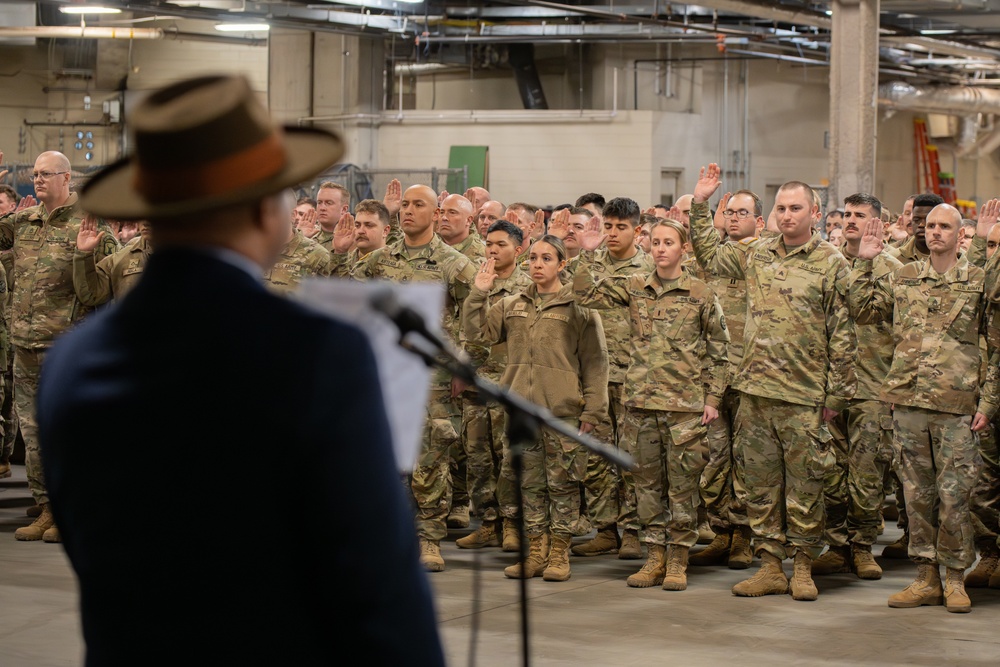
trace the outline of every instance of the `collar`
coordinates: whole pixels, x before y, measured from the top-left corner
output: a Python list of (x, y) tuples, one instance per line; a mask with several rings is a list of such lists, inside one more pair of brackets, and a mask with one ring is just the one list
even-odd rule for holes
[(948, 283), (960, 283), (967, 282), (969, 278), (969, 263), (967, 257), (963, 254), (957, 259), (956, 264), (943, 274), (938, 273), (931, 264), (930, 259), (923, 260), (920, 272), (917, 277), (922, 280), (941, 281)]

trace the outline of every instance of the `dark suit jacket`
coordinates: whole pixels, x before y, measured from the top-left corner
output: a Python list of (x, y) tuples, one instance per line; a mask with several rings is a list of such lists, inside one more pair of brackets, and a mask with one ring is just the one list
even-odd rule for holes
[(322, 664), (443, 665), (430, 589), (419, 565), (413, 518), (396, 468), (372, 350), (361, 332), (272, 294), (243, 270), (203, 252), (163, 248), (153, 255), (140, 283), (122, 302), (98, 313), (56, 343), (44, 362), (38, 399), (40, 438), (47, 484), (66, 550), (79, 579), (88, 665), (317, 665)]

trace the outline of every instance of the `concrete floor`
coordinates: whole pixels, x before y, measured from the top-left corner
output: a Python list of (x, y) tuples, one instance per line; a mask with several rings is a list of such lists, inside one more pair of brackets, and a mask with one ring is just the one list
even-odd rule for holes
[[(886, 598), (912, 581), (915, 569), (908, 561), (881, 561), (886, 573), (881, 581), (863, 582), (848, 574), (816, 578), (821, 597), (815, 602), (794, 602), (789, 595), (747, 599), (732, 597), (730, 587), (754, 571), (734, 571), (723, 568), (691, 568), (687, 592), (627, 588), (625, 578), (641, 566), (642, 561), (622, 561), (611, 555), (588, 559), (573, 558), (571, 581), (551, 584), (538, 578), (528, 581), (531, 666), (580, 665), (644, 666), (675, 663), (687, 665), (820, 665), (995, 666), (1000, 664), (1000, 590), (972, 590), (972, 614), (947, 614), (942, 606), (899, 611), (887, 608)], [(22, 466), (15, 466), (13, 478), (0, 481), (0, 667), (42, 667), (82, 664), (83, 649), (78, 617), (76, 583), (63, 551), (58, 545), (15, 542), (12, 531), (30, 521), (23, 512), (31, 503)], [(429, 575), (435, 590), (441, 631), (450, 666), (509, 667), (522, 664), (518, 581), (504, 579), (501, 569), (515, 558), (496, 549), (458, 550), (453, 540), (470, 531), (455, 531), (442, 546), (447, 570)], [(880, 539), (881, 546), (898, 538), (899, 531), (891, 526)]]

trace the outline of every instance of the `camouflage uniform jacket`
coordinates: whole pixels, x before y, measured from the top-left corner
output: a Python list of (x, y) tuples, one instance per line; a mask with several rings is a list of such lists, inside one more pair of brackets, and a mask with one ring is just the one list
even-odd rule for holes
[(358, 261), (362, 258), (358, 249), (354, 248), (346, 253), (331, 252), (330, 276), (345, 278), (350, 277), (351, 272)]
[[(893, 330), (892, 322), (887, 319), (863, 324), (858, 321), (858, 313), (852, 310), (851, 314), (855, 322), (858, 351), (855, 367), (858, 383), (855, 399), (864, 400), (881, 400), (881, 390), (892, 363), (894, 349)], [(904, 265), (889, 253), (883, 252), (873, 262), (873, 274), (876, 281), (881, 280)], [(862, 260), (848, 255), (846, 246), (841, 250), (854, 269)]]
[[(485, 308), (489, 309), (503, 298), (519, 294), (526, 290), (533, 284), (528, 275), (515, 266), (511, 275), (505, 279), (497, 278), (494, 282), (493, 286), (486, 296)], [(500, 342), (490, 346), (487, 358), (478, 370), (479, 374), (486, 378), (495, 382), (499, 382), (507, 361), (507, 342)]]
[[(746, 281), (741, 279), (722, 277), (704, 270), (697, 262), (696, 257), (692, 257), (683, 264), (694, 276), (705, 282), (712, 288), (720, 302), (725, 318), (730, 340), (728, 347), (729, 372), (727, 378), (727, 387), (729, 383), (728, 378), (734, 376), (742, 360), (743, 354), (743, 342), (747, 312), (747, 294)], [(728, 240), (724, 243), (736, 243)]]
[[(456, 250), (446, 244), (435, 234), (427, 245), (417, 249), (407, 250), (404, 239), (375, 250), (357, 262), (351, 272), (353, 278), (360, 280), (381, 278), (397, 282), (435, 282), (447, 288), (441, 327), (454, 343), (460, 341), (460, 314), (461, 308), (474, 282), (477, 268), (473, 262)], [(444, 371), (436, 370), (434, 381), (438, 384), (450, 383), (450, 379)], [(470, 355), (485, 359), (485, 349), (477, 350), (466, 347)]]
[[(639, 272), (644, 278), (654, 267), (651, 256), (638, 247), (633, 256), (627, 260), (615, 260), (606, 248), (595, 251), (581, 251), (573, 263), (572, 269), (567, 265), (567, 273), (574, 276), (582, 270), (591, 272), (594, 283), (613, 275), (626, 277)], [(632, 345), (630, 327), (627, 310), (623, 305), (612, 307), (602, 314), (602, 322), (607, 343), (609, 359), (609, 382), (618, 384), (625, 383)]]
[(665, 286), (655, 270), (646, 275), (638, 273), (627, 276), (609, 276), (595, 283), (590, 272), (581, 269), (574, 277), (573, 286), (579, 305), (599, 309), (627, 309), (631, 358), (622, 392), (626, 406), (640, 409), (682, 412), (702, 412), (706, 404), (718, 408), (726, 387), (728, 335), (722, 309), (712, 288), (685, 269), (677, 281), (672, 281)]
[[(15, 346), (31, 349), (47, 349), (54, 339), (90, 311), (77, 299), (73, 284), (73, 259), (79, 227), (85, 215), (77, 204), (77, 194), (72, 192), (67, 202), (49, 213), (42, 203), (0, 220), (0, 250), (13, 248), (15, 273), (11, 328), (12, 341)], [(101, 260), (117, 251), (119, 247), (111, 229), (102, 220), (97, 225), (105, 233), (95, 252), (95, 258)]]
[(596, 425), (606, 421), (608, 414), (608, 362), (607, 351), (600, 315), (576, 304), (570, 286), (566, 286), (546, 301), (539, 296), (533, 283), (526, 291), (502, 299), (487, 310), (487, 294), (474, 287), (463, 309), (462, 325), (466, 337), (491, 345), (507, 341), (508, 358), (500, 382), (525, 398), (547, 408), (558, 418), (574, 419)]
[(324, 248), (333, 253), (333, 242), (334, 232), (330, 231), (329, 232), (320, 227), (309, 238)]
[(877, 279), (871, 261), (857, 260), (850, 278), (851, 309), (862, 324), (892, 319), (895, 346), (891, 366), (882, 388), (880, 399), (890, 403), (954, 414), (971, 415), (978, 411), (991, 418), (997, 410), (997, 365), (995, 357), (983, 393), (979, 397), (979, 335), (984, 329), (988, 302), (984, 294), (985, 272), (962, 257), (943, 275), (935, 271), (929, 261), (909, 264)]
[(135, 286), (141, 276), (152, 250), (150, 243), (140, 235), (136, 239), (114, 254), (96, 263), (93, 251), (87, 252), (75, 251), (73, 259), (73, 282), (77, 297), (85, 306), (98, 306), (112, 299), (120, 299)]
[(899, 261), (904, 264), (926, 260), (929, 255), (920, 251), (916, 246), (916, 237), (912, 236), (898, 247), (888, 247), (885, 252)]
[(692, 243), (699, 262), (705, 269), (720, 276), (746, 280), (748, 305), (743, 358), (731, 382), (732, 388), (745, 393), (801, 405), (823, 406), (840, 412), (854, 395), (857, 383), (853, 366), (857, 346), (846, 298), (847, 262), (837, 249), (814, 233), (807, 243), (789, 252), (785, 250), (782, 236), (776, 235), (748, 242), (722, 244), (714, 227), (707, 203), (694, 203), (691, 210)]
[(484, 259), (486, 253), (485, 242), (477, 235), (470, 234), (467, 238), (458, 244), (452, 247), (460, 252), (478, 265), (480, 261)]
[(312, 239), (306, 237), (297, 230), (293, 234), (293, 238), (286, 244), (273, 267), (264, 276), (264, 281), (274, 292), (284, 294), (294, 291), (303, 279), (311, 277), (325, 277), (331, 274), (331, 253)]

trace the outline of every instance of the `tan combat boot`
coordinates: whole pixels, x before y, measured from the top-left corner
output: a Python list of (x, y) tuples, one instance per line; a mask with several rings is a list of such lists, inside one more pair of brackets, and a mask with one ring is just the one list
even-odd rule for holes
[(420, 561), (427, 572), (439, 572), (445, 570), (445, 562), (441, 554), (438, 542), (422, 538), (420, 538)]
[(567, 581), (571, 575), (570, 568), (569, 553), (572, 537), (571, 535), (553, 535), (549, 555), (548, 564), (543, 573), (543, 579), (546, 581), (554, 581), (558, 582)]
[(612, 553), (617, 553), (621, 542), (617, 529), (617, 524), (613, 524), (600, 530), (593, 539), (581, 544), (572, 547), (571, 551), (573, 555), (586, 557)]
[(639, 541), (637, 530), (632, 530), (626, 529), (623, 532), (617, 558), (627, 560), (637, 560), (642, 558), (642, 547)]
[(997, 570), (1000, 559), (1000, 554), (996, 551), (984, 551), (981, 554), (980, 558), (975, 568), (965, 576), (965, 587), (970, 588), (984, 588), (989, 586), (993, 575)]
[(799, 601), (813, 601), (817, 599), (818, 595), (818, 591), (812, 579), (812, 572), (813, 560), (809, 554), (800, 549), (796, 551), (794, 559), (794, 569), (792, 578), (790, 580), (790, 586), (793, 599)]
[(549, 537), (547, 533), (542, 535), (529, 537), (529, 551), (523, 574), (520, 562), (505, 568), (504, 573), (506, 577), (515, 579), (536, 577), (542, 575), (548, 563), (549, 551)]
[(12, 473), (11, 466), (8, 461), (0, 461), (0, 479), (11, 477)]
[(732, 590), (734, 595), (746, 597), (754, 597), (777, 594), (784, 594), (788, 592), (788, 580), (783, 573), (781, 561), (775, 556), (765, 550), (761, 552), (761, 558), (762, 564), (756, 573), (748, 579), (735, 585)]
[(751, 545), (751, 540), (752, 532), (749, 526), (743, 525), (734, 526), (728, 562), (729, 569), (745, 569), (749, 568), (753, 560), (753, 553)]
[(580, 515), (571, 525), (571, 534), (575, 537), (581, 537), (587, 535), (593, 530), (593, 526), (588, 516), (584, 515)]
[(925, 605), (943, 605), (943, 589), (937, 565), (919, 563), (918, 568), (918, 574), (916, 579), (902, 591), (889, 597), (888, 606), (892, 608), (913, 608)]
[(462, 538), (456, 539), (456, 544), (459, 548), (468, 549), (474, 549), (488, 547), (495, 547), (500, 546), (500, 538), (497, 532), (497, 521), (483, 520), (480, 526), (477, 530)]
[(61, 534), (57, 525), (53, 524), (50, 528), (45, 531), (42, 536), (42, 540), (47, 543), (62, 543)]
[(730, 556), (731, 536), (728, 532), (724, 533), (716, 534), (715, 539), (705, 548), (689, 556), (689, 565), (700, 566), (720, 565), (727, 562)]
[(648, 556), (646, 561), (642, 568), (636, 573), (628, 577), (626, 582), (629, 587), (643, 588), (657, 586), (663, 583), (666, 565), (665, 560), (666, 547), (662, 545), (649, 545), (648, 550)]
[(851, 555), (850, 548), (846, 546), (830, 546), (828, 550), (819, 557), (812, 561), (812, 574), (821, 576), (830, 574), (851, 573)]
[(688, 553), (689, 549), (687, 546), (675, 545), (669, 545), (666, 564), (665, 573), (662, 586), (663, 590), (681, 591), (686, 590), (687, 584), (686, 570), (688, 563)]
[(943, 592), (945, 604), (947, 611), (954, 613), (966, 613), (971, 612), (971, 601), (964, 587), (964, 569), (947, 568), (946, 579)]
[(29, 525), (17, 529), (14, 534), (16, 540), (21, 541), (34, 541), (41, 540), (45, 532), (49, 529), (54, 526), (54, 520), (49, 503), (41, 505), (41, 511), (35, 521)]
[(892, 559), (905, 559), (909, 558), (908, 550), (909, 542), (909, 535), (907, 531), (904, 531), (903, 535), (895, 542), (885, 546), (880, 557)]
[(516, 520), (511, 518), (504, 518), (502, 532), (502, 551), (507, 552), (518, 552), (520, 548), (520, 539), (518, 526)]
[(708, 520), (701, 521), (697, 527), (698, 535), (697, 544), (711, 544), (714, 540), (716, 536), (709, 523)]
[(468, 504), (453, 506), (447, 518), (447, 527), (450, 529), (464, 529), (469, 527), (470, 523), (470, 509)]
[(868, 580), (876, 580), (881, 579), (883, 573), (882, 569), (875, 560), (869, 545), (853, 543), (851, 548), (852, 556), (852, 566), (859, 579)]

